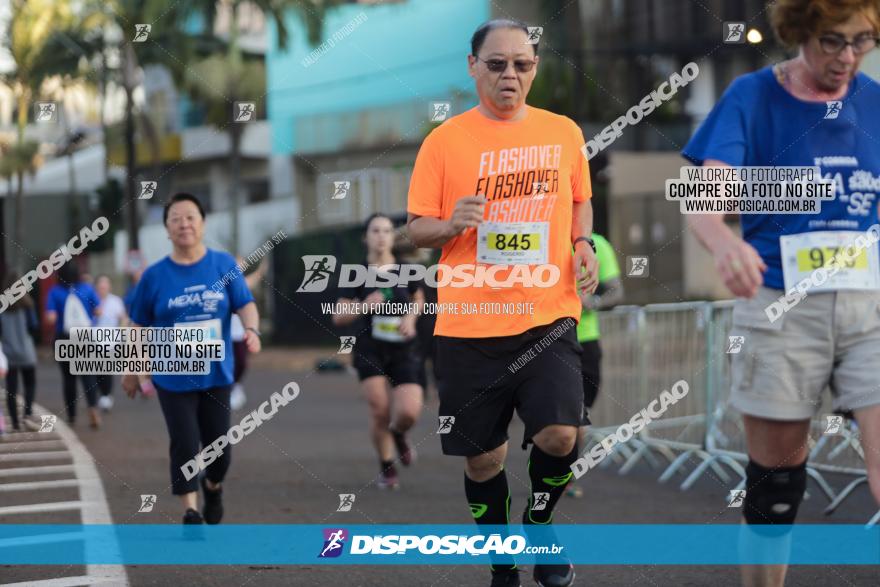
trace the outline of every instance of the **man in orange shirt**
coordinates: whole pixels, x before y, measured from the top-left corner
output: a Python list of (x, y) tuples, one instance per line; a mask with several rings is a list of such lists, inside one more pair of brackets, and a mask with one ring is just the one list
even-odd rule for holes
[[(507, 429), (515, 408), (526, 427), (522, 448), (533, 442), (529, 460), (531, 495), (523, 515), (523, 524), (550, 524), (553, 509), (571, 477), (578, 426), (585, 422), (579, 348), (574, 327), (582, 311), (576, 288), (592, 294), (597, 284), (597, 263), (592, 239), (592, 209), (588, 162), (580, 151), (585, 142), (578, 126), (569, 119), (524, 103), (537, 71), (537, 48), (523, 22), (495, 19), (482, 25), (473, 35), (468, 63), (480, 101), (478, 106), (441, 124), (426, 138), (417, 157), (409, 192), (409, 235), (416, 246), (441, 248), (436, 336), (441, 443), (445, 454), (465, 456), (465, 491), (477, 524), (508, 524), (510, 495), (503, 466), (507, 451)], [(567, 564), (539, 564), (533, 569), (536, 582), (547, 587), (570, 586), (574, 578), (573, 566)], [(512, 557), (492, 558), (493, 587), (519, 587), (519, 574)]]

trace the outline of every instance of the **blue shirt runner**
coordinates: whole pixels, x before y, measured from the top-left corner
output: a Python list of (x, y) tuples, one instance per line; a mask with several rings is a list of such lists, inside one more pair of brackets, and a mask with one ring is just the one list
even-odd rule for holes
[(857, 74), (840, 104), (821, 102), (806, 102), (791, 95), (777, 82), (771, 66), (740, 77), (733, 82), (681, 153), (696, 166), (707, 160), (718, 160), (733, 166), (818, 166), (824, 178), (833, 180), (836, 186), (836, 200), (822, 202), (820, 214), (742, 214), (743, 238), (754, 247), (768, 266), (763, 285), (776, 289), (784, 289), (779, 236), (819, 231), (865, 231), (878, 221), (877, 196), (880, 189), (880, 85), (862, 73)]
[[(230, 332), (231, 314), (254, 299), (232, 256), (228, 253), (207, 249), (206, 254), (194, 264), (184, 265), (175, 262), (168, 256), (147, 268), (135, 289), (130, 314), (133, 322), (142, 326), (161, 327), (204, 326), (209, 328), (213, 338), (223, 338), (225, 353), (225, 360), (212, 362), (210, 375), (153, 375), (154, 385), (170, 391), (180, 392), (207, 389), (214, 387), (231, 385), (233, 381), (233, 357)], [(231, 270), (236, 277), (230, 280), (227, 275)]]

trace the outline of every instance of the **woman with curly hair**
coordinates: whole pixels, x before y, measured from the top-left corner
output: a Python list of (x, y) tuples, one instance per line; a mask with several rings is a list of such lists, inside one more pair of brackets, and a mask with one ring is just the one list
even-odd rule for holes
[[(741, 218), (743, 237), (736, 236), (719, 215), (690, 216), (691, 229), (714, 257), (717, 268), (726, 285), (737, 297), (731, 333), (745, 336), (743, 351), (732, 355), (732, 405), (743, 413), (749, 459), (743, 508), (744, 534), (763, 544), (784, 548), (807, 484), (806, 464), (811, 419), (821, 407), (823, 389), (830, 385), (835, 411), (853, 414), (859, 425), (872, 494), (880, 503), (880, 393), (874, 368), (880, 361), (880, 275), (876, 237), (878, 191), (880, 185), (880, 85), (859, 70), (865, 55), (877, 46), (880, 29), (880, 0), (780, 0), (773, 5), (771, 19), (778, 39), (798, 54), (789, 60), (743, 76), (733, 82), (682, 153), (692, 164), (703, 166), (779, 166), (818, 167), (823, 179), (833, 184), (834, 199), (822, 201), (818, 213), (744, 214)], [(743, 566), (744, 586), (782, 586), (787, 565)], [(771, 533), (775, 540), (762, 543)]]

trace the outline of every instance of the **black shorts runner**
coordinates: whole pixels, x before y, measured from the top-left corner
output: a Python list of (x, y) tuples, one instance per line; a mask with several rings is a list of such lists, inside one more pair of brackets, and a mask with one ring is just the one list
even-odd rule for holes
[(440, 432), (443, 452), (448, 455), (475, 456), (494, 449), (508, 440), (507, 430), (515, 409), (525, 425), (523, 449), (533, 436), (548, 425), (558, 424), (576, 426), (588, 424), (584, 401), (581, 367), (581, 348), (577, 341), (574, 318), (562, 318), (548, 325), (533, 328), (519, 335), (475, 339), (437, 336), (435, 354), (438, 366), (439, 414), (441, 422), (452, 415), (455, 421), (446, 420), (449, 432)]
[(581, 342), (582, 354), (582, 360), (581, 367), (584, 389), (584, 405), (588, 408), (592, 407), (597, 397), (601, 381), (601, 373), (600, 371), (602, 354), (600, 344), (598, 340)]
[(423, 367), (418, 342), (397, 343), (378, 341), (366, 336), (358, 338), (353, 351), (353, 364), (358, 373), (360, 381), (375, 376), (383, 376), (388, 378), (392, 386), (404, 384), (421, 384)]

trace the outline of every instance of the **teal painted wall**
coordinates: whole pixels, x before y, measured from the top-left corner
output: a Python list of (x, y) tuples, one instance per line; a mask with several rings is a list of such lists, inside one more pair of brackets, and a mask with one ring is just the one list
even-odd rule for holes
[[(301, 20), (293, 13), (288, 16), (289, 42), (286, 51), (277, 51), (275, 29), (271, 29), (267, 56), (268, 92), (268, 117), (272, 125), (272, 149), (274, 153), (329, 152), (352, 146), (369, 147), (371, 143), (422, 136), (431, 101), (453, 101), (453, 115), (476, 104), (476, 98), (462, 98), (461, 93), (474, 91), (466, 65), (470, 36), (478, 25), (489, 18), (489, 0), (409, 0), (405, 2), (376, 6), (352, 4), (327, 12), (322, 38), (332, 44), (310, 64), (303, 60), (316, 49), (307, 44)], [(353, 30), (342, 32), (348, 23), (353, 23)]]

